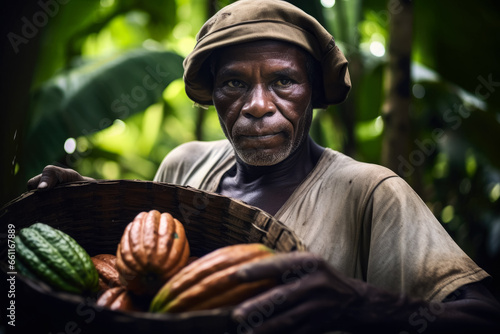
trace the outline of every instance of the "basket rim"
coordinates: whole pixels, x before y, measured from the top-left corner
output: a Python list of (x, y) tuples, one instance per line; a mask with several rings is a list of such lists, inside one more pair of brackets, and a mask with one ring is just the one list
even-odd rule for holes
[[(306, 250), (305, 244), (301, 240), (294, 231), (278, 219), (269, 213), (255, 206), (249, 204), (241, 200), (233, 198), (217, 193), (200, 189), (187, 185), (181, 185), (165, 182), (138, 180), (115, 179), (113, 180), (92, 180), (76, 181), (59, 184), (50, 189), (35, 189), (26, 191), (10, 201), (0, 208), (0, 224), (5, 215), (9, 213), (10, 208), (29, 197), (38, 195), (43, 196), (44, 193), (49, 193), (54, 190), (87, 187), (99, 187), (109, 185), (140, 185), (144, 187), (151, 187), (152, 190), (158, 190), (158, 188), (175, 188), (207, 196), (210, 198), (223, 199), (244, 207), (258, 214), (268, 220), (276, 223), (290, 234), (298, 246), (298, 250)], [(262, 228), (252, 222), (252, 226), (257, 230), (264, 232)]]
[(23, 200), (28, 197), (38, 193), (42, 193), (49, 192), (56, 189), (66, 188), (81, 187), (96, 185), (121, 184), (125, 185), (128, 184), (141, 184), (145, 185), (150, 184), (160, 186), (178, 188), (196, 192), (198, 193), (220, 198), (225, 198), (230, 201), (234, 202), (260, 212), (265, 215), (277, 220), (273, 215), (255, 206), (249, 204), (241, 200), (233, 198), (214, 192), (203, 190), (187, 185), (180, 185), (172, 183), (155, 181), (137, 180), (118, 179), (114, 180), (75, 181), (58, 184), (52, 188), (48, 189), (34, 189), (26, 191), (4, 204), (0, 209), (0, 219), (8, 208), (18, 202)]
[(59, 184), (49, 189), (34, 189), (28, 190), (20, 194), (6, 203), (0, 208), (0, 212), (2, 212), (14, 204), (24, 199), (37, 193), (47, 193), (53, 190), (62, 188), (83, 187), (91, 185), (123, 184), (152, 184), (160, 186), (179, 188), (206, 194), (212, 196), (224, 198), (263, 212), (268, 215), (270, 214), (259, 208), (248, 204), (243, 201), (225, 196), (217, 193), (199, 189), (188, 185), (179, 185), (174, 183), (153, 181), (141, 180), (115, 179), (112, 180), (102, 179), (90, 181), (88, 180), (67, 182)]

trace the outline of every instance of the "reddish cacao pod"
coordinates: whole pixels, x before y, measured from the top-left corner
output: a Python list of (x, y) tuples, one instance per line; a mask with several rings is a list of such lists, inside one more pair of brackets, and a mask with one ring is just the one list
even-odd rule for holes
[(93, 263), (97, 270), (99, 277), (99, 283), (100, 291), (115, 287), (122, 286), (119, 278), (119, 274), (115, 267), (116, 263), (116, 256), (111, 254), (100, 254), (92, 257), (91, 259)]
[(112, 288), (106, 289), (98, 299), (96, 303), (98, 306), (105, 307), (109, 308), (113, 310), (130, 311), (140, 311), (140, 308), (135, 303), (133, 298), (129, 292), (125, 288), (121, 287), (114, 287)]

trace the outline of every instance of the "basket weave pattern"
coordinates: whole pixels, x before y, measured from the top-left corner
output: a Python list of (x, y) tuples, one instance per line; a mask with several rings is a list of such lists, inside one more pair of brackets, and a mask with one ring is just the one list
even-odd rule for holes
[[(57, 228), (73, 237), (92, 256), (105, 253), (114, 254), (126, 226), (140, 212), (155, 209), (161, 212), (168, 212), (184, 224), (192, 255), (201, 256), (218, 248), (233, 244), (259, 242), (280, 252), (287, 252), (306, 249), (293, 232), (266, 212), (241, 202), (220, 195), (171, 184), (140, 181), (116, 180), (117, 181), (79, 182), (59, 186), (51, 190), (27, 192), (4, 206), (0, 212), (0, 221), (5, 230), (8, 224), (13, 224), (17, 232), (21, 229), (39, 221)], [(182, 330), (182, 333), (196, 332), (202, 329), (204, 333), (215, 332), (225, 329), (228, 313), (223, 310), (216, 310), (173, 315), (164, 314), (128, 313), (106, 310), (99, 310), (97, 319), (88, 324), (82, 322), (83, 333), (97, 333), (98, 329), (109, 330), (117, 330), (122, 326), (129, 332), (141, 332), (161, 329)], [(74, 311), (82, 301), (81, 297), (54, 291), (46, 286), (18, 277), (25, 285), (26, 293), (36, 292), (39, 299), (36, 303), (48, 303), (48, 307), (54, 307), (54, 314), (65, 308)], [(7, 273), (7, 247), (5, 239), (0, 239), (0, 255), (2, 271)]]

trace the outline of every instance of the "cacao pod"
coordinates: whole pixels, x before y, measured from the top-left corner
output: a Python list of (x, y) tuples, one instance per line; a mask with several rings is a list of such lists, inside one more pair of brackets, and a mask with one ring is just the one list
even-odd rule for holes
[(115, 267), (116, 263), (116, 256), (111, 254), (99, 254), (92, 257), (91, 259), (98, 273), (99, 277), (99, 284), (100, 290), (106, 290), (110, 288), (115, 287), (122, 286), (119, 278), (119, 274)]
[(150, 312), (168, 312), (173, 313), (198, 310), (205, 310), (237, 304), (276, 284), (273, 280), (268, 279), (245, 283), (241, 282), (235, 274), (242, 265), (263, 259), (274, 254), (273, 250), (261, 244), (253, 243), (228, 246), (218, 249), (196, 260), (181, 270), (163, 286), (153, 299), (150, 305)]
[(164, 283), (185, 266), (190, 255), (190, 250), (183, 225), (168, 213), (161, 213), (156, 210), (139, 213), (132, 222), (127, 225), (117, 250), (117, 260), (116, 265), (122, 285), (132, 292), (138, 295), (149, 295), (153, 296)]
[(38, 222), (26, 228), (21, 229), (15, 238), (16, 250), (16, 268), (22, 274), (37, 279), (46, 283), (55, 289), (80, 294), (84, 292), (94, 292), (98, 290), (99, 286), (99, 279), (97, 271), (88, 253), (71, 237), (65, 233), (48, 225)]
[(130, 311), (140, 311), (140, 308), (136, 306), (132, 296), (130, 294), (125, 288), (121, 287), (114, 287), (106, 290), (102, 294), (98, 299), (96, 303), (99, 306), (103, 307), (107, 307), (113, 310)]

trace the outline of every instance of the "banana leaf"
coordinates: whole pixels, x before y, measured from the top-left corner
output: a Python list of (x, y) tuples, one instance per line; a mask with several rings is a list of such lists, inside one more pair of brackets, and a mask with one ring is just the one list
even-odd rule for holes
[(136, 113), (143, 111), (149, 106), (160, 101), (162, 93), (171, 82), (181, 77), (183, 73), (182, 57), (169, 51), (154, 51), (141, 49), (131, 51), (126, 54), (103, 61), (90, 63), (61, 73), (42, 85), (33, 94), (31, 102), (30, 121), (26, 136), (24, 166), (28, 177), (40, 173), (45, 165), (60, 162), (65, 155), (64, 144), (68, 138), (88, 135), (108, 127), (117, 119), (124, 119)]

